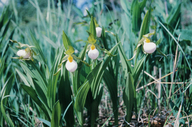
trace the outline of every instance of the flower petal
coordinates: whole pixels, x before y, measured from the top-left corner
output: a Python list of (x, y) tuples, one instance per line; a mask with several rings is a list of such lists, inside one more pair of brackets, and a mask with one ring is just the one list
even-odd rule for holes
[(31, 55), (30, 50), (28, 53), (24, 50), (23, 49), (18, 51), (17, 50), (17, 55), (24, 58), (25, 59), (29, 58)]
[(143, 48), (145, 52), (149, 54), (153, 53), (156, 49), (156, 44), (152, 42), (148, 43), (144, 43)]
[(102, 29), (101, 27), (96, 27), (96, 31), (97, 37), (101, 37)]
[(77, 65), (76, 61), (73, 60), (72, 62), (67, 61), (65, 67), (66, 65), (66, 69), (71, 72), (74, 72), (77, 68), (78, 65)]
[(95, 59), (99, 56), (99, 52), (96, 48), (93, 50), (89, 50), (88, 55), (91, 59)]

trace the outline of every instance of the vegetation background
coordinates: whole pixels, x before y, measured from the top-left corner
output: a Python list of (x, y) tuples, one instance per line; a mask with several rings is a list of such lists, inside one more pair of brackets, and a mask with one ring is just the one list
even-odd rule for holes
[[(77, 1), (59, 0), (10, 0), (6, 3), (0, 0), (0, 98), (1, 102), (0, 119), (0, 126), (4, 127), (9, 126), (50, 126), (54, 127), (61, 126), (133, 126), (192, 126), (192, 77), (191, 73), (192, 57), (192, 0), (103, 0), (87, 1), (84, 7), (78, 7)], [(103, 29), (101, 38), (97, 38), (97, 44), (106, 50), (101, 51), (98, 59), (94, 61), (88, 59), (86, 54), (88, 31), (94, 34), (95, 26), (88, 13), (84, 10), (87, 7), (92, 16), (96, 19), (98, 24)], [(70, 43), (75, 50), (74, 54), (92, 66), (90, 68), (78, 60), (78, 69), (73, 73), (67, 72), (63, 63), (59, 75), (54, 75), (57, 71), (65, 52), (67, 49), (65, 45)], [(36, 47), (34, 49), (34, 61), (29, 61), (11, 58), (15, 57), (18, 50), (17, 45), (9, 40), (13, 40)], [(160, 52), (156, 51), (152, 54), (144, 54), (141, 48), (136, 48), (143, 36), (154, 31), (157, 33), (149, 37), (151, 41), (155, 42)], [(135, 53), (135, 48), (138, 54), (133, 60), (129, 61)]]

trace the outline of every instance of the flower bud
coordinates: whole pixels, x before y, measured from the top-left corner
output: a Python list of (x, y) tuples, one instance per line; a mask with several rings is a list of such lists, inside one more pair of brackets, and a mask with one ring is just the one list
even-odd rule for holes
[(143, 48), (145, 52), (149, 54), (153, 53), (156, 49), (156, 44), (154, 42), (150, 42), (149, 38), (148, 40), (147, 38), (144, 42)]
[(96, 27), (96, 31), (97, 37), (101, 37), (102, 29), (101, 27)]
[(25, 59), (27, 59), (31, 57), (31, 55), (30, 51), (27, 51), (22, 49), (18, 51), (17, 50), (17, 55), (24, 58)]
[(76, 61), (73, 60), (71, 63), (69, 60), (67, 61), (65, 66), (68, 71), (73, 72), (76, 70), (78, 65), (77, 65)]

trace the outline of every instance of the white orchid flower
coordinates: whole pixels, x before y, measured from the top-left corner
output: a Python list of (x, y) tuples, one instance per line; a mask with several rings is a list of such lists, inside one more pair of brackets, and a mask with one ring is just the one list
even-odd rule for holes
[(90, 58), (94, 60), (95, 59), (99, 56), (99, 51), (94, 47), (96, 46), (92, 44), (88, 53), (89, 58)]
[(78, 66), (76, 61), (72, 59), (74, 58), (70, 55), (69, 54), (68, 59), (65, 66), (68, 71), (73, 72), (77, 69)]
[(156, 44), (154, 42), (150, 42), (150, 41), (147, 37), (144, 41), (143, 48), (145, 52), (149, 54), (153, 53), (156, 49)]
[(80, 59), (82, 58), (77, 57), (73, 54), (75, 51), (72, 46), (69, 46), (68, 50), (65, 51), (65, 55), (66, 54), (62, 59), (61, 63), (58, 65), (58, 69), (56, 73), (53, 75), (57, 75), (61, 69), (62, 64), (67, 60), (66, 64), (65, 65), (66, 69), (70, 72), (75, 72), (78, 67), (78, 65), (76, 61), (74, 60), (77, 60), (83, 62), (85, 65), (90, 66), (90, 65), (82, 60)]
[(102, 29), (101, 27), (96, 27), (96, 33), (97, 37), (101, 37)]
[(96, 48), (96, 43), (95, 45), (96, 41), (96, 40), (92, 34), (90, 34), (90, 36), (88, 38), (88, 43), (90, 43), (90, 45), (88, 45), (88, 50), (89, 50), (88, 54), (89, 58), (93, 59), (93, 60), (97, 58), (99, 56), (99, 52)]
[(29, 48), (25, 48), (27, 49), (22, 49), (18, 51), (17, 50), (17, 55), (22, 58), (25, 59), (30, 59), (31, 57), (31, 52)]
[[(37, 55), (36, 54), (32, 48), (35, 46), (31, 46), (27, 44), (24, 44), (20, 42), (18, 42), (14, 40), (10, 40), (11, 42), (19, 44), (17, 45), (19, 46), (15, 46), (19, 49), (16, 54), (16, 55), (20, 57), (11, 57), (14, 59), (31, 60), (33, 61), (34, 59), (33, 60), (33, 55)], [(21, 49), (25, 47), (28, 47), (24, 49)]]

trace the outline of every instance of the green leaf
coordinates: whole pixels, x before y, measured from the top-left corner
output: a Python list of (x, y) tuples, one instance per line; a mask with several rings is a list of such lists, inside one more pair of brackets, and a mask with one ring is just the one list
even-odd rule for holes
[[(43, 100), (46, 105), (47, 103), (47, 96), (46, 98), (47, 92), (47, 84), (45, 76), (42, 73), (40, 69), (39, 71), (39, 68), (31, 61), (20, 61), (20, 64), (21, 66), (25, 72), (27, 74), (33, 79), (34, 85), (36, 87), (34, 87), (38, 95), (42, 100), (42, 102)], [(32, 86), (31, 84), (30, 86)]]
[(57, 101), (54, 106), (52, 112), (51, 125), (51, 127), (59, 127), (60, 125), (61, 111), (60, 103), (61, 102)]
[(29, 84), (27, 76), (22, 73), (21, 71), (16, 68), (15, 67), (16, 72), (17, 72), (21, 79), (24, 83), (25, 85), (30, 86), (30, 84)]
[(107, 41), (106, 38), (107, 40), (106, 35), (105, 29), (106, 28), (102, 27), (102, 33), (101, 37), (102, 41), (103, 44), (105, 49), (109, 50), (108, 43), (107, 45)]
[(103, 91), (103, 86), (101, 86), (98, 91), (98, 93), (97, 98), (92, 101), (90, 107), (91, 105), (91, 117), (90, 115), (91, 121), (91, 127), (94, 127), (95, 125), (96, 120), (98, 116), (98, 107), (100, 103), (102, 97)]
[(91, 19), (89, 31), (93, 36), (95, 39), (96, 37), (96, 30), (95, 25), (94, 18), (95, 17), (91, 16)]
[(65, 50), (68, 50), (70, 45), (71, 46), (72, 46), (70, 41), (68, 37), (67, 36), (63, 30), (62, 38), (63, 42), (63, 43)]
[(14, 127), (14, 124), (11, 119), (9, 115), (10, 114), (6, 114), (3, 104), (3, 100), (11, 95), (7, 95), (7, 96), (2, 97), (1, 102), (1, 111), (4, 118), (9, 126)]
[(44, 65), (46, 62), (45, 57), (46, 59), (45, 55), (44, 55), (42, 50), (39, 44), (40, 44), (36, 38), (35, 38), (33, 33), (30, 31), (30, 38), (29, 36), (28, 40), (30, 43), (30, 44), (35, 46), (35, 47), (38, 51), (39, 55), (37, 56), (40, 56), (40, 59), (38, 59), (41, 63), (41, 60)]
[[(65, 110), (72, 101), (71, 97), (73, 96), (71, 88), (69, 79), (68, 72), (64, 66), (63, 71), (63, 76), (62, 74), (61, 79), (59, 83), (58, 90), (58, 98), (60, 102), (61, 108), (61, 112), (64, 112)], [(75, 120), (74, 122), (74, 117), (73, 106), (71, 106), (67, 109), (66, 113), (65, 118), (64, 116), (66, 122), (66, 126), (67, 126), (71, 127), (74, 126)]]
[[(83, 78), (80, 79), (80, 78), (82, 75), (83, 74), (79, 72), (81, 72), (82, 65), (83, 67), (83, 62), (79, 61), (78, 64), (78, 69), (74, 72), (73, 83), (73, 91), (76, 97), (77, 93), (77, 92), (81, 84), (80, 85), (81, 81), (79, 81)], [(86, 42), (86, 44), (83, 49), (80, 53), (78, 57), (83, 61), (85, 57), (88, 44)]]
[(161, 48), (157, 48), (156, 50), (165, 57), (167, 58), (167, 56), (159, 49)]
[(95, 68), (89, 73), (84, 82), (82, 86), (78, 89), (75, 101), (75, 107), (77, 111), (82, 111), (84, 107), (87, 96), (88, 93), (92, 83), (94, 79), (98, 73), (101, 63), (100, 61), (99, 65), (98, 63)]
[(84, 107), (88, 92), (90, 88), (90, 86), (89, 81), (86, 81), (79, 89), (77, 95), (76, 94), (75, 105), (75, 109), (78, 111), (82, 111)]
[(167, 19), (168, 25), (172, 26), (174, 29), (175, 27), (177, 23), (177, 22), (181, 16), (181, 3), (179, 4), (173, 9), (169, 15), (169, 17)]
[(10, 14), (8, 13), (10, 13), (9, 8), (10, 7), (5, 7), (3, 10), (3, 11), (0, 18), (0, 32), (1, 30), (6, 23), (8, 22)]
[(36, 119), (39, 119), (41, 121), (46, 125), (50, 127), (51, 127), (51, 123), (48, 121), (44, 119), (36, 117), (38, 118)]
[(35, 90), (31, 87), (21, 84), (21, 86), (29, 95), (37, 104), (44, 112), (46, 114), (47, 118), (51, 119), (49, 118), (51, 118), (51, 113), (49, 109), (46, 104), (44, 104), (42, 100), (40, 100)]
[(105, 72), (103, 76), (103, 78), (110, 93), (111, 98), (113, 103), (116, 103), (118, 97), (117, 96), (117, 81), (115, 81), (114, 77), (110, 74), (108, 70), (105, 70)]
[(129, 12), (130, 8), (131, 7), (127, 7), (130, 5), (127, 0), (120, 0), (120, 3), (122, 8), (129, 17), (130, 15), (130, 10)]
[(131, 8), (132, 22), (132, 31), (135, 33), (139, 31), (141, 24), (141, 14), (142, 10), (140, 9), (140, 5), (138, 1), (139, 0), (133, 0), (132, 5), (131, 3)]
[[(113, 77), (111, 73), (107, 70), (105, 70), (105, 72), (103, 76), (103, 78), (109, 91), (110, 95), (113, 105), (113, 110), (115, 121), (115, 125), (119, 124), (118, 123), (118, 97), (117, 92), (118, 88), (117, 85), (118, 87), (117, 83), (117, 79)], [(114, 69), (113, 72), (115, 71)], [(109, 66), (108, 67), (109, 69)]]
[[(176, 30), (176, 33), (179, 37), (179, 41), (191, 41), (192, 43), (192, 36), (191, 38), (192, 32), (192, 30), (186, 30), (188, 29), (184, 30)], [(190, 44), (191, 43), (187, 44), (190, 45)]]
[(125, 118), (127, 122), (131, 122), (132, 114), (133, 106), (135, 102), (136, 96), (134, 84), (134, 80), (131, 74), (129, 73), (128, 72), (128, 77), (126, 79), (126, 84), (125, 88), (123, 92), (123, 97), (124, 103), (126, 107), (126, 118)]
[[(12, 89), (12, 88), (14, 81), (15, 78), (13, 72), (8, 79), (7, 79), (5, 91), (4, 96), (9, 95)], [(4, 105), (6, 105), (8, 100), (7, 99), (6, 97), (4, 100)], [(4, 83), (4, 85), (5, 85), (5, 84)]]
[(143, 1), (139, 3), (140, 5), (141, 10), (143, 10), (144, 6), (145, 7), (147, 0), (143, 0)]
[(185, 59), (191, 72), (192, 72), (191, 66), (187, 58), (186, 57), (186, 56), (182, 48), (178, 42), (168, 29), (159, 21), (159, 23), (168, 33), (176, 43), (178, 46), (180, 50), (184, 56)]
[(47, 98), (49, 98), (48, 100), (48, 104), (51, 109), (52, 109), (52, 108), (56, 101), (56, 98), (58, 86), (57, 87), (58, 83), (59, 73), (58, 75), (54, 75), (55, 72), (57, 72), (58, 64), (60, 63), (61, 59), (64, 54), (63, 48), (62, 47), (58, 49), (56, 54), (55, 56), (57, 57), (55, 57), (53, 65), (51, 69), (50, 74), (48, 81), (47, 89), (46, 93), (47, 91)]
[[(95, 99), (98, 93), (98, 91), (100, 87), (100, 83), (102, 79), (104, 72), (107, 66), (110, 61), (112, 56), (110, 55), (106, 55), (99, 68), (98, 72), (94, 78), (93, 83), (92, 85), (91, 83), (91, 90), (93, 98), (94, 99)], [(111, 54), (113, 54), (116, 50), (119, 44), (118, 42), (109, 52)]]
[(134, 79), (135, 83), (137, 83), (137, 81), (140, 75), (143, 68), (143, 65), (146, 60), (147, 58), (148, 60), (149, 55), (145, 56), (143, 56), (137, 63), (134, 67), (133, 72), (132, 74)]
[(1, 36), (4, 38), (7, 32), (10, 27), (11, 20), (9, 19), (7, 23), (6, 22), (5, 27)]
[(91, 19), (92, 16), (88, 10), (86, 9), (88, 15)]
[(11, 96), (9, 95), (12, 88), (13, 83), (14, 79), (14, 74), (12, 73), (11, 75), (7, 80), (3, 86), (3, 88), (1, 90), (1, 112), (5, 120), (8, 124), (9, 125), (13, 127), (14, 127), (14, 124), (11, 119), (8, 113), (7, 115), (6, 113), (3, 105), (7, 105), (8, 98), (7, 97)]
[(148, 10), (144, 17), (141, 27), (139, 37), (139, 39), (140, 41), (143, 36), (144, 35), (148, 33), (150, 24), (151, 12), (151, 10)]
[(131, 65), (129, 61), (127, 61), (127, 58), (123, 49), (122, 44), (119, 44), (118, 49), (119, 54), (122, 67), (123, 67), (123, 71), (127, 73), (128, 72), (132, 73), (132, 69)]
[(83, 14), (81, 10), (74, 5), (72, 5), (72, 8), (74, 11), (75, 12), (80, 16), (78, 17), (83, 17)]

